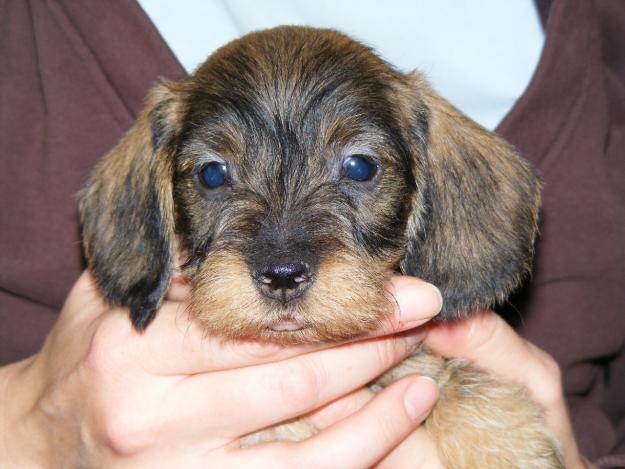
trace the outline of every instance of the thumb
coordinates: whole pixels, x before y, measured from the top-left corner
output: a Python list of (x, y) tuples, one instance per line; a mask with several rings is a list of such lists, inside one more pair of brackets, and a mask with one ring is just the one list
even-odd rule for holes
[(544, 405), (549, 405), (561, 395), (559, 370), (553, 358), (543, 351), (521, 337), (500, 317), (491, 310), (483, 310), (475, 313), (469, 318), (451, 323), (432, 324), (428, 330), (424, 343), (437, 353), (448, 358), (461, 358), (466, 359), (479, 368), (502, 379), (520, 384), (530, 391), (536, 400)]

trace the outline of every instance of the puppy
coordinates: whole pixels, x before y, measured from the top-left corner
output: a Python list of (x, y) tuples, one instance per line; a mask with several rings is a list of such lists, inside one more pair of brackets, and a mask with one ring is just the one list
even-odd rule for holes
[[(192, 286), (191, 311), (207, 330), (226, 339), (250, 339), (289, 344), (347, 340), (372, 331), (393, 310), (383, 286), (390, 275), (399, 271), (425, 279), (440, 288), (445, 304), (437, 320), (452, 320), (503, 301), (529, 271), (537, 225), (539, 182), (531, 168), (506, 142), (477, 125), (436, 94), (419, 73), (402, 74), (377, 57), (370, 49), (335, 31), (296, 27), (283, 27), (249, 34), (216, 51), (188, 80), (157, 85), (135, 125), (94, 170), (81, 195), (80, 207), (87, 264), (110, 303), (129, 307), (132, 324), (140, 331), (148, 327), (170, 283), (175, 249), (182, 249), (187, 258), (183, 271)], [(440, 385), (440, 400), (425, 423), (447, 468), (562, 468), (556, 444), (543, 421), (541, 410), (518, 387), (497, 381), (459, 360), (446, 361), (423, 348), (371, 386), (376, 389), (408, 373), (431, 375)], [(315, 431), (304, 419), (250, 436), (245, 444), (276, 438), (304, 439)]]

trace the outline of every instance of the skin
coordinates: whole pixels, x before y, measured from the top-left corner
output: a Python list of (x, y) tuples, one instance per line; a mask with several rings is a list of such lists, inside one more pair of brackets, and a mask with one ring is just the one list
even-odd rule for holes
[[(517, 380), (520, 375), (536, 400), (545, 407), (548, 421), (562, 445), (567, 468), (592, 468), (578, 452), (565, 405), (556, 364), (547, 354), (522, 339), (492, 312), (477, 313), (472, 319), (449, 326), (420, 327), (441, 309), (440, 293), (431, 285), (411, 277), (393, 277), (389, 287), (397, 301), (396, 314), (369, 339), (325, 349), (311, 346), (283, 347), (250, 343), (225, 343), (207, 335), (185, 316), (188, 285), (176, 280), (152, 327), (141, 336), (131, 328), (125, 311), (105, 305), (88, 273), (83, 274), (71, 291), (60, 317), (39, 354), (0, 370), (0, 466), (17, 467), (266, 467), (336, 467), (336, 461), (342, 461), (342, 467), (365, 468), (441, 467), (432, 443), (420, 425), (437, 399), (436, 388), (429, 379), (413, 377), (402, 379), (375, 396), (363, 385), (408, 355), (421, 340), (444, 356), (465, 357), (503, 379)], [(308, 414), (321, 433), (306, 441), (297, 443), (275, 442), (240, 450), (237, 438), (283, 419)], [(505, 364), (513, 360), (526, 366), (522, 373), (511, 375)], [(413, 328), (409, 334), (396, 334)]]
[[(441, 310), (441, 299), (437, 290), (417, 280), (406, 295), (392, 286), (404, 316), (399, 320), (397, 316), (381, 327), (375, 338), (331, 348), (319, 346), (283, 347), (253, 343), (225, 343), (207, 334), (186, 317), (188, 286), (176, 281), (152, 326), (142, 335), (133, 330), (125, 310), (108, 306), (97, 291), (89, 274), (84, 272), (71, 291), (58, 320), (38, 355), (0, 370), (0, 466), (5, 467), (315, 467), (335, 467), (335, 460), (349, 461), (343, 467), (363, 468), (372, 466), (408, 436), (420, 424), (437, 398), (437, 390), (431, 381), (412, 377), (399, 381), (346, 418), (302, 443), (277, 442), (240, 450), (238, 437), (286, 419), (309, 413), (362, 386), (407, 356), (424, 337), (419, 328), (408, 335), (389, 335), (421, 325)], [(414, 290), (420, 293), (418, 302), (414, 302)]]
[[(448, 324), (434, 323), (427, 326), (424, 343), (436, 352), (448, 358), (465, 358), (496, 377), (525, 386), (533, 397), (545, 410), (547, 422), (560, 443), (565, 465), (568, 469), (589, 469), (597, 467), (583, 457), (576, 443), (563, 392), (559, 367), (551, 356), (521, 337), (502, 319), (492, 311), (486, 310), (474, 314), (469, 319)], [(436, 455), (436, 450), (424, 427), (416, 430), (393, 451), (375, 466), (381, 469), (443, 468)], [(360, 389), (339, 402), (330, 405), (315, 416), (315, 425), (322, 428), (348, 416), (370, 400), (374, 395), (367, 389)], [(411, 282), (411, 277), (394, 278), (395, 284), (402, 288)], [(516, 363), (515, 367), (510, 368), (509, 363)]]

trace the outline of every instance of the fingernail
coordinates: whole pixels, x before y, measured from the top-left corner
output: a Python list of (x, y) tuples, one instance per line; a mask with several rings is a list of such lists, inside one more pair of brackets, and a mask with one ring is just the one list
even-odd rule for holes
[(438, 399), (438, 387), (435, 381), (431, 378), (424, 376), (419, 376), (407, 387), (404, 399), (404, 404), (407, 413), (413, 422), (418, 423), (422, 422), (428, 415)]
[(436, 298), (436, 309), (437, 313), (441, 311), (443, 304), (443, 299), (442, 294), (438, 287), (432, 284), (426, 282), (424, 285), (425, 287), (430, 289), (433, 291)]
[(413, 322), (417, 321), (423, 323), (439, 313), (442, 308), (443, 302), (442, 296), (440, 290), (434, 285), (408, 277), (403, 277), (395, 281), (395, 289), (393, 293), (398, 305), (398, 320), (404, 322)]

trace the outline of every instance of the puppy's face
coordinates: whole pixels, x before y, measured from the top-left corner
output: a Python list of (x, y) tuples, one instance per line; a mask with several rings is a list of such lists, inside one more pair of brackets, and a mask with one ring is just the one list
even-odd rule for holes
[(303, 28), (279, 28), (246, 36), (217, 51), (193, 76), (181, 83), (162, 85), (154, 91), (138, 123), (96, 169), (82, 195), (81, 206), (86, 254), (91, 268), (110, 301), (130, 307), (134, 324), (141, 329), (150, 321), (169, 283), (176, 238), (187, 257), (185, 272), (192, 282), (192, 311), (208, 330), (228, 337), (262, 339), (286, 343), (344, 339), (371, 330), (392, 308), (382, 286), (396, 269), (425, 278), (441, 287), (445, 303), (442, 318), (451, 318), (502, 299), (528, 269), (536, 227), (538, 191), (535, 175), (507, 144), (477, 126), (436, 95), (418, 75), (401, 75), (363, 46), (336, 32)]

